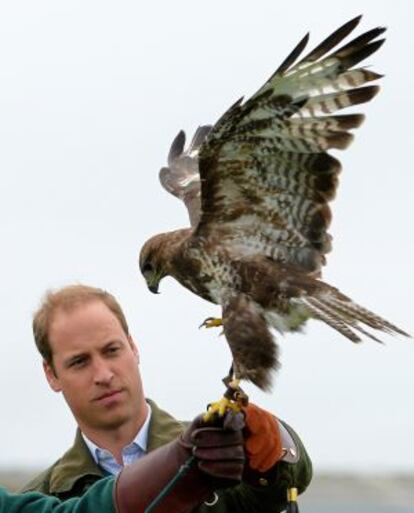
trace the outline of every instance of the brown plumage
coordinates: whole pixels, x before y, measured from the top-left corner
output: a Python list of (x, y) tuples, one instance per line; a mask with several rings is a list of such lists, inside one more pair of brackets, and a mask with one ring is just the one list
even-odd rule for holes
[(328, 203), (335, 197), (341, 165), (338, 160), (327, 153), (330, 148), (345, 149), (354, 138), (350, 132), (363, 122), (363, 114), (337, 115), (335, 111), (371, 100), (378, 92), (378, 86), (365, 84), (379, 79), (381, 75), (356, 65), (381, 47), (384, 40), (378, 38), (386, 29), (375, 28), (338, 47), (360, 21), (359, 16), (342, 26), (300, 61), (295, 63), (306, 46), (308, 35), (302, 40), (258, 92), (245, 102), (238, 100), (214, 125), (199, 128), (188, 150), (184, 151), (185, 135), (181, 131), (174, 141), (168, 159), (169, 167), (161, 169), (160, 178), (165, 188), (183, 200), (189, 209), (192, 228), (158, 235), (146, 242), (140, 253), (140, 267), (150, 289), (156, 293), (160, 279), (169, 274), (197, 295), (222, 306), (224, 333), (232, 351), (235, 377), (251, 381), (264, 390), (271, 385), (271, 371), (279, 366), (276, 344), (268, 328), (275, 328), (281, 332), (298, 330), (310, 317), (321, 320), (355, 343), (364, 335), (379, 341), (368, 329), (407, 335), (404, 331), (355, 303), (335, 288), (320, 280), (321, 267), (325, 264), (325, 255), (331, 250), (331, 237), (327, 231), (332, 216)]

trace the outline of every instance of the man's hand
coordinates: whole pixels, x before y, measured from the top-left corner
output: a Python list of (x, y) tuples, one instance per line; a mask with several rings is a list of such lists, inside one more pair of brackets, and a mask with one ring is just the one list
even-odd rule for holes
[(279, 426), (277, 419), (270, 413), (251, 403), (243, 409), (246, 425), (245, 429), (246, 435), (245, 446), (248, 465), (251, 469), (262, 473), (267, 471), (273, 467), (283, 456), (283, 451)]
[(216, 420), (216, 425), (204, 422), (203, 416), (196, 417), (192, 423), (183, 434), (181, 438), (182, 445), (194, 455), (197, 461), (198, 468), (206, 474), (220, 481), (217, 483), (218, 487), (227, 486), (241, 481), (245, 462), (244, 447), (244, 440), (242, 430), (244, 426), (244, 419), (241, 413), (235, 414), (229, 411), (224, 418)]

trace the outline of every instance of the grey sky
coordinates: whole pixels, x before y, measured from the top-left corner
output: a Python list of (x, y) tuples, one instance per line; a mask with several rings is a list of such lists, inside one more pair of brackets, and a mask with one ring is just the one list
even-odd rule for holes
[[(323, 277), (362, 304), (414, 334), (412, 288), (413, 235), (412, 106), (413, 77), (411, 57), (413, 51), (412, 12), (409, 1), (382, 2), (350, 0), (342, 5), (315, 0), (311, 2), (241, 1), (230, 0), (151, 2), (79, 0), (17, 1), (0, 3), (0, 179), (1, 303), (0, 386), (2, 403), (0, 464), (49, 464), (73, 439), (74, 424), (61, 397), (48, 390), (31, 336), (31, 316), (46, 288), (82, 281), (113, 291), (123, 305), (141, 353), (146, 393), (181, 419), (191, 417), (222, 392), (220, 380), (230, 363), (225, 342), (215, 332), (196, 329), (205, 317), (220, 313), (218, 308), (197, 298), (170, 279), (163, 281), (159, 297), (147, 292), (136, 263), (139, 247), (152, 234), (187, 225), (185, 207), (159, 187), (158, 176), (173, 137), (183, 127), (190, 136), (198, 124), (214, 122), (227, 107), (241, 95), (250, 95), (263, 83), (303, 35), (310, 29), (312, 46), (351, 17), (364, 13), (360, 31), (379, 25), (388, 25), (387, 42), (369, 61), (374, 70), (384, 74), (382, 93), (363, 109), (368, 119), (357, 132), (353, 146), (340, 155), (344, 168), (333, 214), (334, 248)], [(263, 394), (249, 386), (252, 399), (289, 421), (303, 437), (317, 468), (347, 468), (361, 470), (414, 470), (414, 417), (412, 404), (414, 349), (413, 340), (387, 339), (384, 348), (370, 341), (357, 347), (320, 323), (310, 322), (304, 335), (288, 335), (281, 340), (283, 365), (271, 394)]]

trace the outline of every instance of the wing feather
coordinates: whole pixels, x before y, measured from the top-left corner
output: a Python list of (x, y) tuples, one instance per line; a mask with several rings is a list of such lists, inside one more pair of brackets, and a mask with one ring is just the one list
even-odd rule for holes
[(187, 150), (184, 150), (186, 138), (184, 131), (182, 129), (174, 139), (167, 157), (168, 167), (163, 167), (159, 173), (159, 178), (162, 185), (166, 190), (183, 201), (187, 208), (190, 218), (191, 226), (197, 226), (200, 216), (200, 177), (198, 167), (198, 150), (212, 128), (209, 124), (197, 128), (192, 140)]
[(206, 237), (213, 235), (229, 250), (242, 254), (263, 254), (273, 259), (287, 262), (307, 271), (317, 273), (325, 261), (325, 254), (331, 249), (331, 238), (327, 231), (332, 218), (328, 202), (334, 198), (341, 166), (338, 160), (327, 153), (329, 149), (344, 149), (354, 140), (351, 131), (359, 126), (365, 117), (361, 114), (334, 114), (342, 109), (370, 101), (378, 92), (378, 86), (365, 84), (382, 78), (379, 74), (356, 65), (373, 53), (383, 44), (384, 39), (374, 40), (386, 30), (380, 27), (370, 30), (337, 48), (359, 23), (359, 16), (341, 27), (294, 65), (307, 44), (308, 37), (303, 38), (270, 78), (250, 99), (243, 103), (241, 98), (224, 114), (210, 132), (199, 150), (199, 167), (201, 179), (201, 217), (194, 236)]
[(319, 59), (336, 46), (352, 32), (360, 22), (362, 15), (359, 15), (346, 23), (337, 29), (319, 44), (310, 52), (305, 56), (299, 64), (315, 61)]

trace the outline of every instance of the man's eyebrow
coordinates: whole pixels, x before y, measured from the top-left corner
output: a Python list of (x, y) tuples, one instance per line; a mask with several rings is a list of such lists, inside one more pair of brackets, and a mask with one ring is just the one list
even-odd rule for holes
[(115, 344), (117, 344), (122, 345), (123, 341), (120, 339), (113, 339), (109, 341), (102, 347), (102, 350), (108, 349), (111, 346)]

